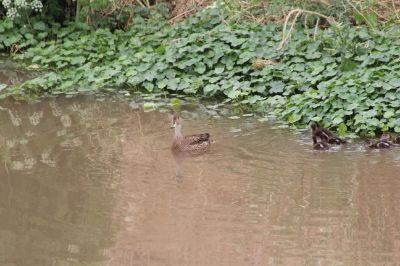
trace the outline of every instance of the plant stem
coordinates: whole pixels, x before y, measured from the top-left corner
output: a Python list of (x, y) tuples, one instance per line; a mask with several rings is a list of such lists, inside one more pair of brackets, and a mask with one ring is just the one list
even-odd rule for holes
[(145, 6), (140, 0), (136, 0), (137, 3), (143, 7), (145, 7)]
[(25, 11), (25, 15), (29, 25), (31, 26), (30, 19), (29, 21), (29, 16), (26, 8), (23, 10)]
[(75, 18), (75, 22), (78, 23), (80, 18), (80, 5), (79, 0), (76, 0), (76, 11)]

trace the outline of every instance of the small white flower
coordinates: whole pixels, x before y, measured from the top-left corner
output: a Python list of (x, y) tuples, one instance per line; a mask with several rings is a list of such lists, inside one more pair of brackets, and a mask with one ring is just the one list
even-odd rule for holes
[(13, 20), (17, 17), (19, 16), (19, 15), (16, 8), (14, 7), (10, 7), (7, 11), (6, 15), (12, 20)]
[(15, 1), (14, 3), (17, 8), (25, 8), (29, 5), (28, 4), (25, 0), (15, 0)]
[(41, 1), (37, 0), (33, 0), (31, 3), (31, 7), (34, 11), (39, 12), (41, 12), (43, 7), (43, 5)]
[(3, 0), (2, 3), (5, 8), (8, 9), (11, 7), (11, 0)]

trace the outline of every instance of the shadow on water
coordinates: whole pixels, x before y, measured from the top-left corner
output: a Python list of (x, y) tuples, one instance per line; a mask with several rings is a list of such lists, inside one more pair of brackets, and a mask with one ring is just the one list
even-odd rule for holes
[(0, 255), (0, 265), (245, 265), (396, 265), (400, 259), (400, 193), (400, 147), (381, 152), (366, 152), (356, 144), (330, 152), (313, 152), (308, 136), (272, 127), (253, 118), (236, 119), (212, 118), (195, 108), (183, 113), (185, 134), (209, 131), (214, 141), (210, 152), (202, 156), (187, 158), (174, 157), (170, 149), (174, 133), (169, 128), (170, 117), (166, 112), (134, 110), (124, 102), (108, 97), (81, 96), (73, 98), (52, 98), (29, 104), (8, 99), (0, 101)]

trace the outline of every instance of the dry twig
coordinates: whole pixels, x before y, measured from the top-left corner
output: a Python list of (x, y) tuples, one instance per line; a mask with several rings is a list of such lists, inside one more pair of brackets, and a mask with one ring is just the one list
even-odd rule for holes
[[(317, 18), (323, 18), (327, 20), (330, 24), (338, 24), (333, 18), (329, 17), (317, 12), (301, 9), (295, 9), (291, 11), (290, 11), (287, 16), (286, 16), (282, 33), (282, 40), (278, 46), (278, 50), (282, 49), (287, 41), (289, 40), (293, 31), (295, 25), (299, 16), (304, 13), (310, 15), (314, 15), (319, 17)], [(289, 31), (287, 31), (287, 27), (289, 22), (293, 14), (294, 18), (290, 27)], [(317, 22), (319, 25), (319, 20)], [(315, 32), (316, 34), (316, 29)]]

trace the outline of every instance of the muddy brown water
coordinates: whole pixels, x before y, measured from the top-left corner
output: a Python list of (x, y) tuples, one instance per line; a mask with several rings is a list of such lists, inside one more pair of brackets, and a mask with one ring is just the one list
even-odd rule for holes
[(400, 147), (378, 152), (365, 151), (360, 145), (354, 144), (329, 152), (313, 152), (307, 135), (283, 129), (274, 129), (273, 125), (250, 117), (233, 120), (223, 117), (211, 117), (200, 108), (184, 108), (183, 133), (210, 132), (215, 142), (208, 154), (184, 160), (180, 166), (180, 176), (176, 176), (177, 164), (170, 150), (173, 132), (169, 127), (169, 113), (157, 111), (148, 112), (130, 107), (126, 102), (108, 97), (83, 96), (71, 98), (48, 98), (36, 103), (16, 102), (8, 99), (0, 101), (0, 265), (14, 266), (25, 265), (127, 265), (400, 265)]

